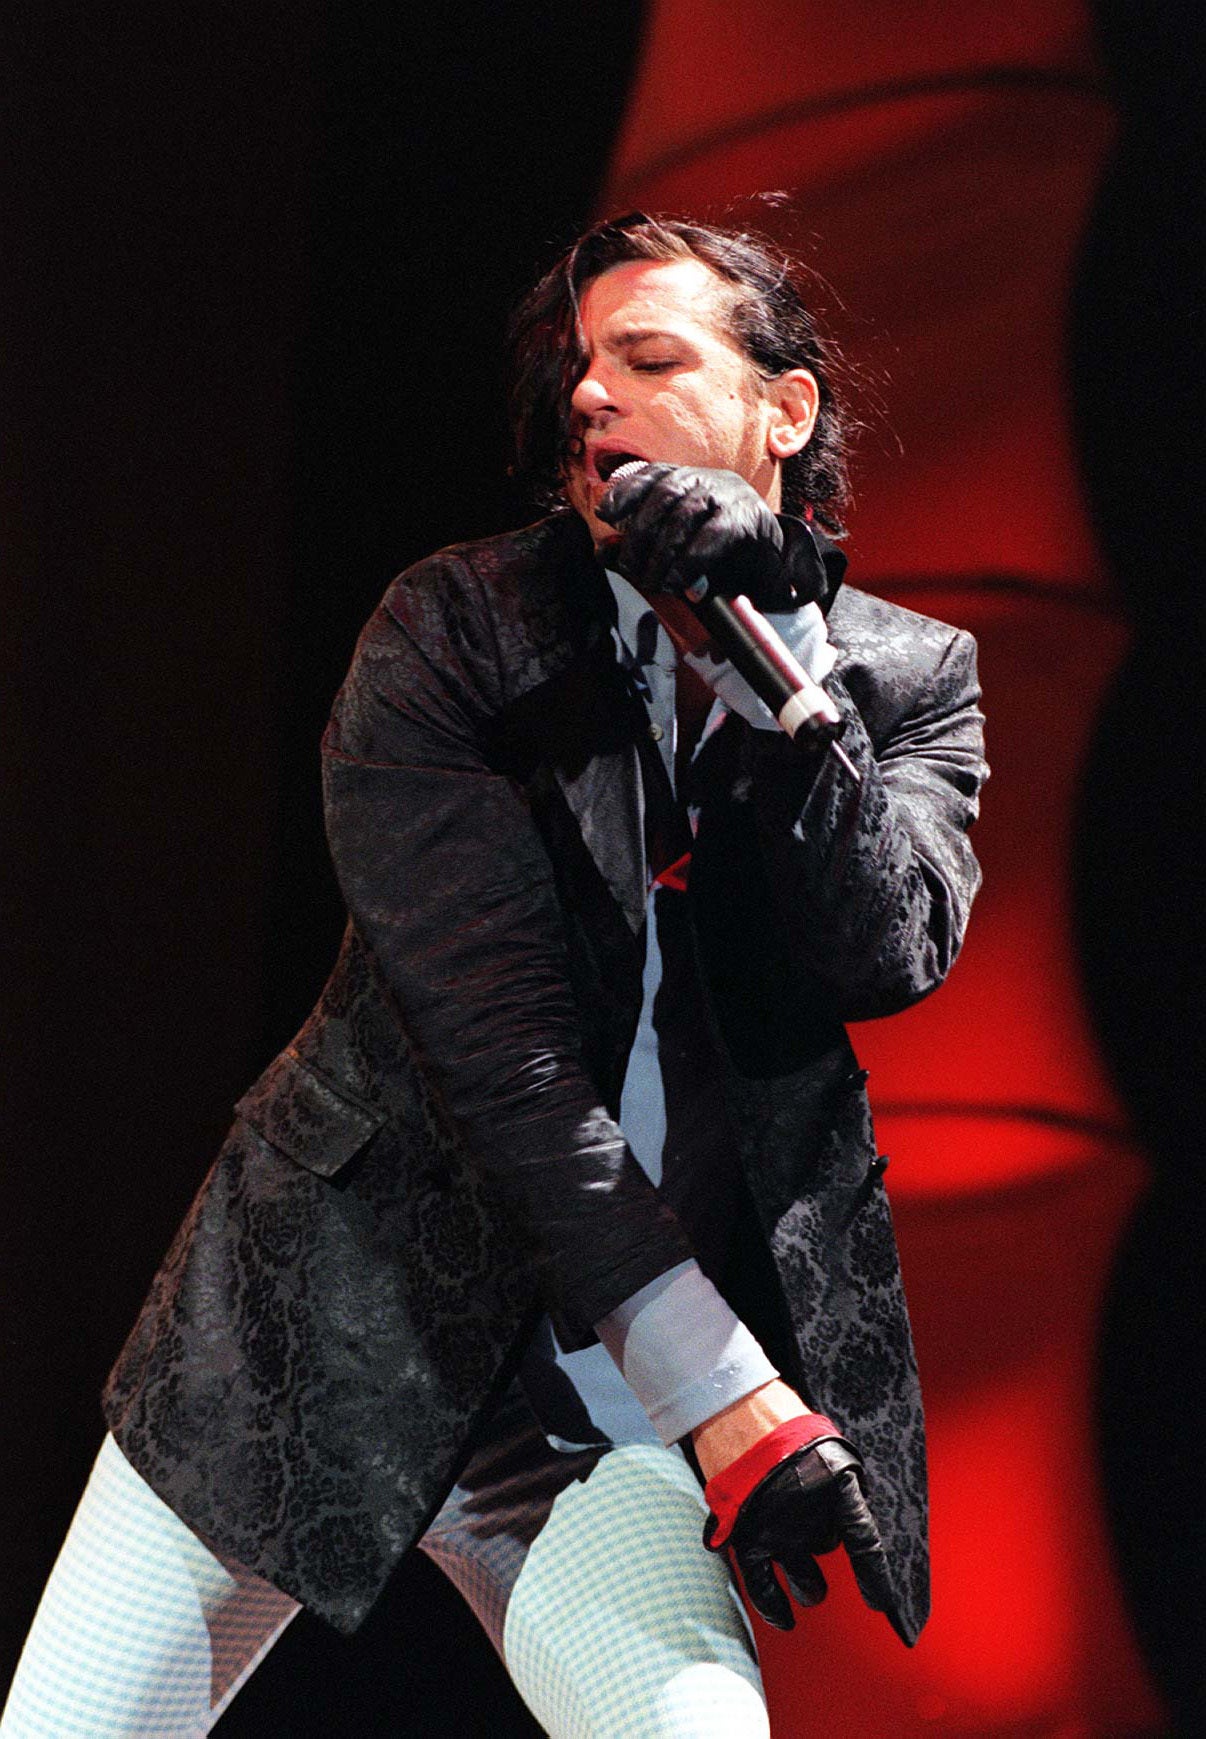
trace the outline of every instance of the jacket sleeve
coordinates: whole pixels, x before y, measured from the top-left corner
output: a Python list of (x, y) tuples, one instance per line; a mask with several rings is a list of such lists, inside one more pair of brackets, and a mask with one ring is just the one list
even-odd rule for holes
[(546, 1301), (572, 1326), (587, 1327), (692, 1253), (681, 1229), (632, 1156), (583, 1066), (579, 1025), (551, 864), (517, 785), (491, 765), (486, 748), (490, 726), (524, 672), (502, 658), (483, 585), (466, 560), (446, 551), (396, 581), (363, 633), (348, 679), (338, 696), (323, 743), (325, 815), (334, 864), (353, 922), (367, 943), (407, 1032), (474, 1166), (487, 1177), (534, 1264)]
[[(894, 668), (840, 665), (825, 684), (847, 721), (841, 744), (861, 776), (857, 784), (833, 754), (799, 753), (784, 739), (750, 735), (745, 745), (748, 807), (781, 935), (787, 937), (793, 970), (804, 973), (827, 1015), (844, 1022), (891, 1014), (911, 1005), (942, 983), (960, 948), (980, 873), (968, 839), (986, 769), (974, 640), (966, 632), (950, 629), (943, 643), (915, 663), (900, 659)], [(874, 742), (855, 693), (870, 717), (885, 715)]]

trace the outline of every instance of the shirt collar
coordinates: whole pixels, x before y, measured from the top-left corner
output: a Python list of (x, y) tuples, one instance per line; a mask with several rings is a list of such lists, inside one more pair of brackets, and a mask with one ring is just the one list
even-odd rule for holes
[[(607, 568), (606, 576), (616, 603), (617, 616), (615, 631), (630, 655), (635, 656), (638, 638), (638, 625), (645, 616), (653, 613), (647, 600), (632, 584), (616, 571)], [(654, 661), (660, 669), (671, 671), (677, 669), (677, 658), (673, 644), (663, 625), (659, 621)]]

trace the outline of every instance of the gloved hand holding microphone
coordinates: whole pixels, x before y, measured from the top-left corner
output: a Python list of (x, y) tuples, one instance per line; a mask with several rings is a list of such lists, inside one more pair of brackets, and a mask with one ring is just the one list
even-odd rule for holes
[(810, 529), (804, 521), (777, 517), (755, 489), (734, 471), (633, 460), (618, 466), (597, 509), (600, 518), (623, 531), (616, 560), (621, 571), (647, 593), (665, 592), (688, 602), (720, 650), (769, 709), (785, 733), (802, 744), (828, 744), (856, 783), (861, 776), (835, 741), (845, 726), (837, 707), (764, 618), (763, 612), (812, 611), (822, 641), (825, 627), (815, 602), (825, 584), (824, 565)]
[(735, 472), (632, 460), (616, 469), (598, 510), (599, 517), (624, 531), (620, 559), (624, 572), (644, 590), (686, 596), (701, 578), (726, 597), (744, 594), (760, 612), (782, 612), (816, 599), (825, 579), (821, 559), (809, 529), (802, 521), (780, 520), (754, 488)]

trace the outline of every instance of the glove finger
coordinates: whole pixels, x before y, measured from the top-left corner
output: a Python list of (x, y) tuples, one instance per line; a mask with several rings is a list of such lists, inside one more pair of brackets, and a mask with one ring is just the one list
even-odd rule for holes
[(681, 576), (680, 584), (688, 584), (700, 571), (691, 561), (689, 552), (699, 529), (715, 511), (704, 490), (692, 489), (667, 502), (661, 492), (653, 491), (635, 512), (624, 530), (624, 558), (642, 586), (649, 591), (668, 589), (666, 580)]
[(852, 1469), (840, 1475), (837, 1482), (836, 1517), (838, 1530), (852, 1567), (858, 1587), (866, 1603), (876, 1610), (886, 1610), (893, 1602), (893, 1592), (887, 1559), (877, 1527), (864, 1498), (856, 1475)]
[(768, 1624), (780, 1630), (792, 1630), (795, 1621), (788, 1598), (776, 1579), (772, 1562), (766, 1554), (736, 1551), (734, 1555), (742, 1576), (751, 1605)]
[(757, 606), (767, 607), (791, 595), (782, 578), (779, 551), (782, 538), (777, 523), (767, 508), (764, 513), (757, 509), (746, 513), (730, 506), (712, 516), (698, 528), (686, 556), (692, 572), (708, 574), (715, 588), (730, 597), (745, 592)]
[(673, 468), (665, 463), (649, 463), (631, 475), (613, 480), (598, 505), (596, 512), (606, 523), (617, 525), (632, 515), (652, 490)]
[(820, 1604), (825, 1598), (828, 1591), (826, 1579), (820, 1567), (810, 1553), (802, 1548), (793, 1548), (778, 1553), (778, 1562), (784, 1574), (790, 1593), (798, 1605), (807, 1608)]

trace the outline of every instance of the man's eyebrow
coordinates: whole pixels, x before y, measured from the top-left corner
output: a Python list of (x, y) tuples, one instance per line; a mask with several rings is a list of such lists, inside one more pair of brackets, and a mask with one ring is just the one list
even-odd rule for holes
[(687, 342), (681, 334), (666, 329), (650, 327), (635, 327), (626, 329), (613, 337), (609, 338), (608, 343), (616, 348), (629, 348), (648, 340), (666, 340), (680, 343)]

